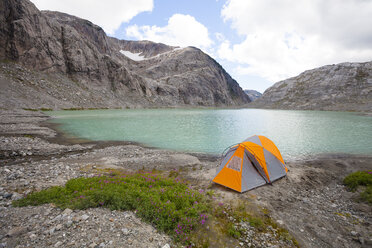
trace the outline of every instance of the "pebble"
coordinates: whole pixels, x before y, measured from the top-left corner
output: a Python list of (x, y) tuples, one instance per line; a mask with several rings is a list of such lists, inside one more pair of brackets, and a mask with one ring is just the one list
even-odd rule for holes
[(66, 208), (62, 213), (63, 216), (72, 215), (70, 214), (74, 211), (68, 208)]
[(124, 235), (128, 235), (129, 234), (129, 230), (127, 228), (123, 228), (122, 231)]
[(14, 237), (20, 236), (21, 235), (27, 232), (27, 228), (25, 227), (16, 227), (12, 229), (7, 233), (7, 236)]
[(63, 226), (61, 225), (63, 224), (58, 224), (55, 229), (57, 231), (61, 230)]
[(34, 240), (38, 237), (37, 236), (36, 234), (32, 234), (28, 237), (32, 240)]
[(9, 199), (11, 198), (13, 194), (11, 193), (5, 193), (3, 196), (4, 198)]
[(81, 218), (84, 222), (85, 221), (89, 218), (89, 216), (85, 214), (81, 216)]
[(63, 243), (60, 241), (59, 241), (53, 246), (56, 247), (60, 247)]
[(65, 223), (65, 227), (68, 228), (72, 226), (73, 222), (70, 220), (69, 220)]

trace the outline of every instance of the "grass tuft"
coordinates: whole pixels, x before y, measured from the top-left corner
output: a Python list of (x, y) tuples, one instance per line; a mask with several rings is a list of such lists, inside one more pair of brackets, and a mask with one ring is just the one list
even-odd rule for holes
[(358, 171), (350, 174), (346, 177), (345, 177), (343, 181), (346, 186), (352, 191), (355, 192), (360, 186), (364, 188), (362, 192), (360, 194), (360, 200), (364, 201), (370, 204), (372, 204), (372, 171), (370, 170), (368, 171)]

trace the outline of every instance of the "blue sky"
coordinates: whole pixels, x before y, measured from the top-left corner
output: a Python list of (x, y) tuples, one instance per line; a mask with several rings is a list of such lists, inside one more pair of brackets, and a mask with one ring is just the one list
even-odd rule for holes
[[(170, 17), (175, 13), (193, 16), (196, 20), (204, 25), (209, 31), (211, 38), (218, 39), (214, 36), (218, 33), (222, 34), (232, 42), (236, 43), (244, 41), (244, 36), (239, 36), (236, 31), (231, 28), (231, 23), (228, 21), (225, 23), (221, 17), (221, 11), (226, 1), (206, 0), (189, 0), (185, 1), (163, 0), (159, 1), (154, 1), (154, 7), (152, 11), (149, 11), (140, 13), (127, 23), (122, 23), (119, 29), (116, 30), (113, 36), (120, 39), (133, 40), (137, 40), (133, 37), (126, 35), (126, 29), (127, 27), (135, 24), (139, 26), (148, 25), (152, 26), (155, 25), (161, 27), (166, 26)], [(215, 59), (224, 67), (226, 71), (232, 75), (244, 89), (255, 89), (262, 92), (274, 83), (256, 75), (234, 75), (233, 70), (240, 64), (220, 58), (214, 54), (209, 54)]]
[(135, 40), (145, 39), (183, 47), (189, 45), (198, 47), (218, 61), (232, 77), (236, 79), (243, 89), (254, 89), (262, 92), (276, 82), (299, 74), (304, 71), (325, 65), (346, 62), (363, 62), (372, 60), (372, 28), (370, 24), (372, 9), (372, 1), (354, 0), (281, 0), (231, 0), (225, 1), (215, 0), (100, 0), (31, 0), (38, 8), (64, 12), (87, 19), (102, 27), (108, 35), (122, 39)]

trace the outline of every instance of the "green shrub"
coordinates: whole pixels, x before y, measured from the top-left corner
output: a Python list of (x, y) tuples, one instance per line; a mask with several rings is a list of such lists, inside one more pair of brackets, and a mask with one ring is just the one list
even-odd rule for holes
[(230, 236), (233, 237), (237, 239), (241, 237), (241, 232), (235, 227), (233, 223), (228, 223), (227, 231)]
[(47, 203), (53, 203), (59, 208), (83, 209), (95, 207), (106, 207), (112, 210), (129, 210), (136, 211), (137, 215), (146, 221), (152, 224), (158, 229), (173, 236), (176, 241), (187, 244), (189, 234), (195, 230), (198, 226), (203, 225), (206, 221), (209, 204), (203, 194), (190, 188), (178, 179), (169, 178), (165, 178), (159, 175), (150, 173), (120, 174), (116, 173), (109, 176), (98, 176), (87, 178), (79, 178), (69, 180), (64, 187), (54, 187), (31, 194), (22, 199), (13, 202), (14, 206), (40, 205)]
[(360, 197), (360, 199), (370, 204), (372, 204), (372, 171), (358, 171), (348, 175), (343, 181), (346, 186), (352, 191), (356, 191), (357, 190), (359, 186), (363, 186), (366, 188), (361, 192)]
[(362, 200), (370, 204), (372, 204), (372, 185), (371, 185), (367, 187), (365, 191), (363, 191), (360, 195), (361, 200)]
[(350, 190), (355, 191), (358, 187), (359, 186), (367, 186), (372, 185), (372, 173), (369, 171), (359, 171), (352, 173), (345, 177), (344, 182), (343, 180), (344, 183)]

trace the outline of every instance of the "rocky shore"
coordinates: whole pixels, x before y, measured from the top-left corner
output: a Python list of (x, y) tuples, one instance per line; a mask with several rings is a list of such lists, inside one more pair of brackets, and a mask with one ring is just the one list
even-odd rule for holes
[[(221, 158), (199, 154), (190, 154), (144, 147), (139, 145), (122, 142), (94, 142), (69, 140), (44, 123), (49, 117), (40, 112), (17, 110), (1, 110), (0, 117), (0, 247), (174, 247), (170, 237), (157, 231), (150, 225), (141, 221), (133, 212), (111, 211), (107, 209), (99, 208), (84, 210), (61, 210), (52, 205), (34, 206), (19, 208), (11, 207), (11, 201), (20, 198), (33, 191), (56, 185), (62, 185), (71, 178), (93, 175), (97, 170), (114, 169), (124, 169), (132, 172), (140, 169), (175, 170), (190, 182), (192, 187), (213, 190), (218, 201), (227, 205), (242, 200), (258, 209), (264, 209), (278, 225), (287, 229), (296, 239), (301, 247), (372, 247), (372, 207), (355, 201), (356, 193), (348, 192), (342, 184), (343, 177), (355, 170), (372, 169), (372, 157), (367, 156), (335, 155), (326, 155), (303, 161), (289, 161), (287, 164), (290, 171), (287, 177), (276, 182), (271, 186), (266, 186), (241, 194), (236, 193), (211, 183)], [(246, 223), (233, 223), (243, 231), (237, 242), (224, 244), (228, 247), (288, 247), (289, 242), (276, 240), (277, 231), (273, 229), (266, 232), (259, 232)]]

